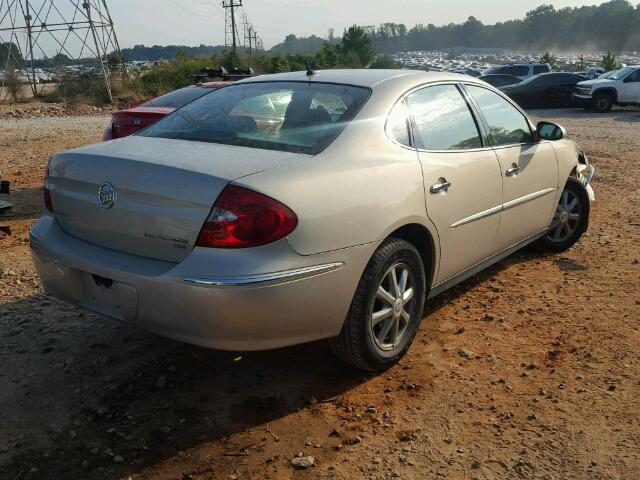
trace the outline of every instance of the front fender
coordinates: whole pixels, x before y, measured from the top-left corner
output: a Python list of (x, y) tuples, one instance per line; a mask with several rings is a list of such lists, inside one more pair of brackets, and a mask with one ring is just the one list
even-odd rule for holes
[(575, 142), (564, 138), (563, 140), (552, 142), (552, 146), (556, 152), (558, 163), (558, 196), (561, 193), (569, 177), (573, 176), (583, 183), (588, 193), (591, 201), (595, 201), (595, 194), (591, 182), (595, 174), (595, 167), (591, 165), (586, 155)]

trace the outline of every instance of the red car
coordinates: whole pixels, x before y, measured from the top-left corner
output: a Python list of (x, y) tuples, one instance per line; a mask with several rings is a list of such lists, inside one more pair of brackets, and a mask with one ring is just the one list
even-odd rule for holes
[(188, 103), (197, 99), (212, 91), (223, 87), (234, 82), (224, 81), (217, 81), (198, 84), (173, 91), (130, 108), (113, 113), (112, 119), (104, 133), (103, 140), (110, 140), (129, 136), (145, 128), (156, 121)]

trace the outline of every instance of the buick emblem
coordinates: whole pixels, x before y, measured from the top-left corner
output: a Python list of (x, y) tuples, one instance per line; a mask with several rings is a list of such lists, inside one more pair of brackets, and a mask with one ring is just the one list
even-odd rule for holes
[(101, 204), (104, 208), (109, 209), (115, 204), (116, 198), (116, 190), (112, 183), (106, 182), (101, 185), (98, 192), (99, 198)]
[(140, 117), (134, 117), (133, 120), (134, 125), (138, 126), (141, 125), (142, 121)]

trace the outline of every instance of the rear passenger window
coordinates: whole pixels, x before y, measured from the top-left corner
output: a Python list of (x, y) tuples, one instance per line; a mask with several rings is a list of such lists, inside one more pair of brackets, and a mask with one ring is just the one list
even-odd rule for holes
[(387, 121), (386, 127), (387, 135), (393, 140), (403, 145), (411, 147), (411, 143), (409, 129), (409, 112), (407, 107), (405, 101), (400, 101), (393, 109)]
[(527, 66), (506, 66), (508, 67), (503, 67), (500, 71), (500, 73), (505, 74), (513, 75), (518, 77), (527, 76), (529, 75), (529, 67)]
[(542, 73), (547, 73), (551, 70), (546, 66), (534, 66), (533, 70), (533, 74), (536, 75)]
[(468, 105), (455, 85), (438, 85), (424, 88), (413, 93), (408, 98), (408, 103), (416, 125), (416, 136), (421, 142), (421, 147), (427, 150), (463, 150), (483, 147), (478, 129)]
[(499, 95), (487, 89), (471, 85), (465, 85), (466, 89), (476, 102), (489, 125), (490, 132), (496, 146), (510, 145), (533, 142), (533, 136), (528, 122), (524, 115), (510, 103)]

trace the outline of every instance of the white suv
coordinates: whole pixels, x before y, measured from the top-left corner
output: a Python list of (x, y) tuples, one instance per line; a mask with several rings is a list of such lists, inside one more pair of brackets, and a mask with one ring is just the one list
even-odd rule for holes
[(602, 113), (610, 111), (613, 105), (640, 105), (640, 65), (636, 65), (609, 72), (593, 80), (584, 81), (577, 84), (573, 96), (575, 102), (588, 108), (592, 108), (597, 112)]
[(549, 64), (535, 63), (528, 63), (526, 64), (512, 64), (499, 66), (488, 70), (485, 74), (503, 74), (515, 76), (523, 80), (538, 74), (551, 72), (551, 68)]

